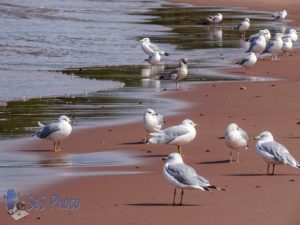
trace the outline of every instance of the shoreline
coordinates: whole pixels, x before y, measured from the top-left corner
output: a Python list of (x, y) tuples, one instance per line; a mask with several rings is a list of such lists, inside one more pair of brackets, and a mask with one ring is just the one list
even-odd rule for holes
[[(281, 57), (281, 61), (261, 61), (253, 68), (253, 73), (285, 79), (278, 81), (254, 82), (234, 82), (199, 84), (193, 84), (187, 88), (183, 83), (184, 90), (178, 92), (162, 93), (165, 98), (176, 98), (191, 103), (191, 107), (180, 110), (178, 115), (172, 116), (165, 115), (167, 120), (166, 127), (172, 124), (177, 124), (187, 117), (200, 124), (196, 139), (190, 144), (183, 146), (184, 160), (193, 167), (202, 175), (217, 185), (226, 188), (226, 192), (216, 192), (208, 193), (196, 191), (186, 191), (183, 207), (170, 207), (173, 189), (164, 181), (161, 171), (163, 163), (161, 157), (175, 151), (175, 146), (124, 144), (137, 141), (145, 137), (145, 133), (140, 122), (114, 126), (100, 128), (94, 128), (81, 132), (77, 132), (64, 142), (65, 153), (83, 152), (87, 149), (96, 151), (102, 148), (113, 150), (128, 150), (133, 152), (139, 157), (143, 157), (151, 163), (132, 168), (137, 171), (148, 170), (152, 173), (127, 176), (106, 176), (75, 178), (62, 183), (51, 185), (35, 193), (57, 192), (65, 196), (72, 194), (81, 199), (80, 211), (61, 211), (57, 210), (31, 211), (27, 219), (22, 219), (22, 223), (31, 224), (38, 220), (39, 224), (50, 224), (54, 217), (62, 223), (69, 224), (82, 224), (82, 222), (92, 224), (120, 224), (121, 220), (123, 224), (184, 224), (189, 219), (189, 224), (254, 224), (297, 224), (300, 219), (296, 211), (300, 204), (297, 200), (300, 185), (299, 172), (295, 169), (284, 166), (278, 167), (276, 171), (279, 175), (275, 176), (260, 176), (265, 173), (266, 165), (255, 154), (255, 145), (251, 141), (249, 150), (241, 152), (241, 164), (228, 164), (221, 162), (229, 158), (229, 149), (225, 146), (224, 141), (217, 138), (223, 135), (227, 123), (235, 121), (248, 131), (251, 137), (263, 130), (270, 130), (278, 141), (287, 146), (295, 157), (300, 159), (300, 151), (296, 150), (300, 146), (299, 138), (300, 129), (298, 125), (300, 106), (298, 102), (300, 95), (297, 91), (300, 83), (296, 69), (290, 71), (291, 67), (299, 67), (300, 51), (296, 50), (291, 57)], [(47, 148), (53, 144), (42, 141), (29, 147), (32, 149)], [(0, 215), (7, 224), (13, 224), (12, 220), (3, 209)], [(242, 68), (232, 68), (227, 71), (233, 73), (244, 73)], [(53, 155), (52, 151), (44, 154)], [(212, 4), (216, 1), (208, 1)], [(247, 89), (241, 90), (241, 86)]]

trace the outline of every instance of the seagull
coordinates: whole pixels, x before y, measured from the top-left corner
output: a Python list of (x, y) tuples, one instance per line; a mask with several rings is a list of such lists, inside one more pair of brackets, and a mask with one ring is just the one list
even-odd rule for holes
[(295, 29), (291, 29), (284, 35), (285, 39), (286, 37), (290, 37), (293, 42), (296, 42), (298, 39), (298, 33)]
[(248, 18), (246, 18), (242, 20), (234, 29), (239, 31), (240, 33), (241, 31), (241, 36), (244, 37), (245, 37), (246, 32), (250, 27), (250, 19)]
[(262, 35), (266, 38), (265, 39), (267, 43), (271, 38), (271, 34), (269, 30), (267, 29), (263, 29), (265, 30), (259, 30), (259, 32), (250, 36), (248, 39), (245, 40), (249, 42), (253, 42), (260, 36), (258, 35)]
[(218, 24), (222, 22), (223, 16), (221, 13), (219, 13), (213, 16), (209, 16), (204, 19), (203, 18), (200, 22), (201, 25), (203, 25)]
[(211, 185), (207, 179), (198, 175), (196, 171), (191, 167), (185, 164), (180, 154), (176, 153), (171, 153), (167, 158), (163, 168), (163, 172), (164, 176), (169, 183), (173, 186), (175, 186), (173, 198), (173, 203), (171, 204), (175, 205), (176, 192), (176, 188), (182, 188), (181, 195), (180, 205), (182, 205), (183, 196), (184, 192), (184, 189), (198, 189), (204, 191), (209, 191), (209, 189), (226, 190), (216, 187), (215, 185)]
[(283, 21), (287, 15), (287, 11), (285, 10), (281, 11), (279, 11), (272, 14), (272, 18), (273, 17), (275, 21)]
[(158, 65), (160, 63), (161, 57), (158, 51), (153, 51), (155, 52), (151, 55), (150, 55), (148, 59), (145, 59), (145, 61), (147, 61), (149, 63), (151, 67), (154, 66)]
[(151, 133), (156, 132), (160, 132), (162, 128), (164, 123), (164, 119), (162, 115), (158, 113), (156, 113), (153, 109), (147, 108), (143, 115), (143, 124), (145, 129), (148, 134)]
[[(247, 143), (249, 138), (246, 132), (236, 124), (234, 123), (230, 123), (232, 124), (229, 124), (225, 131), (225, 140), (228, 147), (232, 149), (237, 151), (237, 157), (236, 162), (239, 162), (239, 150), (242, 149), (248, 149), (248, 147)], [(233, 162), (232, 155), (232, 151), (230, 151), (230, 162)]]
[(54, 151), (56, 152), (60, 151), (60, 142), (63, 138), (64, 139), (70, 135), (72, 131), (72, 127), (71, 125), (73, 122), (67, 116), (63, 115), (61, 115), (58, 119), (58, 121), (54, 123), (51, 123), (47, 125), (41, 124), (43, 123), (38, 122), (40, 129), (32, 136), (36, 136), (42, 139), (46, 139), (55, 141), (54, 142)]
[(239, 62), (235, 63), (242, 66), (245, 68), (247, 74), (250, 73), (251, 73), (251, 67), (255, 65), (257, 61), (257, 57), (255, 53), (254, 52), (250, 52), (246, 57), (243, 57)]
[(141, 47), (144, 52), (148, 55), (150, 56), (154, 54), (156, 50), (157, 51), (158, 51), (160, 55), (170, 56), (169, 55), (169, 53), (167, 53), (162, 50), (156, 45), (152, 43), (151, 44), (150, 38), (146, 38), (148, 37), (144, 38), (140, 40), (141, 44)]
[(284, 55), (288, 55), (292, 48), (293, 44), (293, 41), (292, 43), (291, 37), (284, 37), (283, 39), (283, 43), (282, 50), (284, 54)]
[(195, 127), (199, 125), (196, 124), (192, 121), (188, 119), (184, 119), (181, 124), (176, 126), (172, 126), (163, 130), (159, 132), (156, 132), (150, 133), (150, 138), (148, 139), (148, 143), (155, 144), (167, 144), (176, 145), (177, 147), (178, 152), (181, 156), (182, 150), (181, 145), (189, 143), (196, 137), (196, 131)]
[(267, 53), (271, 53), (272, 55), (272, 60), (277, 60), (278, 58), (278, 54), (281, 50), (283, 45), (282, 35), (283, 37), (282, 33), (276, 33), (274, 38), (276, 39), (269, 41), (265, 49), (262, 53), (262, 54)]
[(291, 166), (296, 168), (300, 168), (300, 165), (298, 161), (291, 155), (286, 147), (275, 141), (274, 140), (273, 135), (268, 131), (264, 131), (254, 138), (258, 140), (256, 144), (256, 151), (259, 156), (268, 164), (267, 169), (267, 175), (271, 175), (269, 174), (269, 168), (271, 164), (273, 167), (272, 172), (271, 174), (274, 175), (275, 165), (278, 164), (282, 164), (286, 165), (287, 164)]
[(188, 59), (185, 57), (180, 60), (179, 67), (174, 70), (173, 71), (164, 73), (160, 78), (163, 79), (175, 80), (176, 84), (176, 89), (177, 87), (179, 82), (179, 86), (181, 87), (181, 80), (185, 78), (188, 74), (188, 69), (187, 67)]
[(264, 35), (262, 34), (260, 34), (257, 39), (256, 39), (252, 42), (251, 43), (249, 49), (245, 52), (248, 53), (253, 52), (259, 54), (260, 54), (265, 50), (266, 46), (266, 40)]

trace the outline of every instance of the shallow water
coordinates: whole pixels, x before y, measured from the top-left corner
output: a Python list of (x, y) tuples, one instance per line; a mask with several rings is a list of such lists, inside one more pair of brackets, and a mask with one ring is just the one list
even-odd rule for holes
[[(157, 108), (164, 112), (166, 101), (147, 96), (154, 93), (175, 88), (174, 83), (156, 80), (152, 75), (175, 68), (180, 57), (187, 56), (189, 59), (189, 75), (186, 81), (197, 81), (241, 79), (241, 77), (223, 76), (213, 73), (208, 69), (220, 66), (231, 66), (233, 61), (241, 56), (247, 45), (232, 28), (242, 17), (248, 16), (252, 23), (250, 32), (253, 33), (262, 28), (269, 28), (273, 33), (280, 29), (285, 29), (286, 24), (271, 22), (269, 13), (248, 11), (241, 9), (232, 10), (223, 8), (192, 7), (188, 5), (164, 4), (157, 0), (141, 2), (137, 0), (117, 1), (88, 1), (84, 0), (64, 1), (20, 1), (13, 0), (0, 2), (0, 24), (5, 28), (0, 35), (0, 76), (0, 138), (14, 137), (31, 134), (37, 125), (36, 121), (47, 123), (54, 120), (61, 114), (66, 114), (75, 118), (76, 126), (91, 125), (92, 119), (100, 124), (120, 118), (125, 119), (138, 117), (145, 108), (152, 107)], [(153, 73), (144, 61), (145, 55), (141, 50), (139, 40), (146, 35), (172, 55), (163, 59), (162, 65)], [(203, 26), (198, 24), (201, 18), (220, 11), (224, 14), (224, 22), (219, 26)], [(5, 102), (13, 99), (21, 99), (21, 101)]]
[[(20, 152), (15, 153), (5, 152), (1, 151), (0, 154), (0, 174), (1, 180), (0, 189), (0, 193), (4, 194), (8, 188), (14, 187), (18, 189), (18, 191), (23, 190), (33, 189), (43, 184), (56, 181), (63, 178), (65, 179), (69, 177), (83, 176), (118, 175), (126, 175), (142, 173), (146, 171), (130, 169), (126, 170), (118, 169), (119, 166), (136, 166), (144, 163), (142, 159), (135, 157), (127, 151), (115, 151), (105, 152), (105, 151), (89, 153), (73, 154), (57, 157), (47, 157), (27, 152), (24, 153)], [(90, 168), (89, 170), (78, 170), (83, 167)], [(114, 170), (110, 170), (109, 167), (114, 167)]]

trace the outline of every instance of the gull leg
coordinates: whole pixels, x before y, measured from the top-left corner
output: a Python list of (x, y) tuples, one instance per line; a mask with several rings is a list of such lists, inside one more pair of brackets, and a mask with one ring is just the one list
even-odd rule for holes
[(232, 151), (230, 151), (230, 163), (234, 162), (233, 161), (232, 155)]
[(272, 175), (274, 175), (275, 168), (275, 164), (272, 164), (273, 168), (272, 169)]
[(177, 147), (177, 151), (182, 157), (182, 150), (180, 145), (178, 145)]
[(176, 204), (175, 205), (176, 192), (176, 187), (174, 190), (173, 201), (172, 205), (175, 206)]
[(269, 170), (270, 164), (268, 164), (267, 169), (267, 175), (269, 175)]
[(57, 151), (56, 142), (55, 140), (54, 142), (54, 151), (56, 152)]
[(60, 146), (60, 141), (58, 141), (57, 147), (57, 151), (61, 151)]
[(237, 151), (237, 157), (236, 162), (239, 163), (239, 151)]
[(184, 189), (182, 187), (181, 198), (180, 205), (182, 205), (183, 196), (184, 192)]

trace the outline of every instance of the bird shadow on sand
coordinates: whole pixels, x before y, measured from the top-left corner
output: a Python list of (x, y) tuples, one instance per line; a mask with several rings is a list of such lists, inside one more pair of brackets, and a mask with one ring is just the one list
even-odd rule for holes
[(222, 176), (229, 176), (244, 177), (249, 177), (254, 176), (252, 177), (259, 176), (267, 176), (265, 177), (269, 176), (271, 177), (280, 176), (299, 176), (300, 174), (279, 174), (281, 173), (277, 174), (276, 173), (273, 175), (268, 175), (265, 173), (243, 173), (241, 174), (225, 174)]
[(163, 158), (168, 156), (169, 155), (161, 154), (152, 155), (148, 154), (150, 155), (142, 155), (138, 157), (145, 158), (153, 158), (151, 157), (156, 158)]
[(289, 136), (291, 137), (287, 137), (285, 138), (292, 139), (300, 139), (300, 136)]
[(151, 207), (167, 207), (165, 206), (170, 207), (183, 207), (185, 206), (196, 207), (201, 205), (188, 204), (176, 205), (175, 205), (164, 203), (135, 203), (131, 204), (126, 204), (129, 206), (136, 206)]
[(143, 141), (137, 141), (135, 142), (128, 142), (122, 143), (120, 144), (127, 145), (132, 145), (143, 144), (147, 144)]
[(209, 161), (199, 162), (195, 164), (205, 164), (203, 165), (210, 164), (226, 164), (230, 163), (230, 160), (219, 160), (215, 161)]
[(46, 149), (35, 149), (37, 150), (31, 149), (33, 150), (18, 150), (21, 152), (29, 152), (36, 153), (34, 152), (39, 153), (45, 153), (54, 152), (54, 150)]

